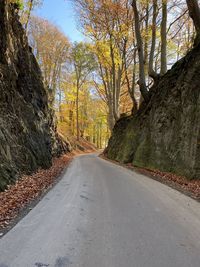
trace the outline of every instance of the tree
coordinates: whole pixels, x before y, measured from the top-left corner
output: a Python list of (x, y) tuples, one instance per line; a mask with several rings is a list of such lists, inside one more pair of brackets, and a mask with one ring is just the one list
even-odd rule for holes
[(43, 0), (17, 0), (17, 1), (20, 6), (20, 10), (19, 15), (20, 15), (20, 19), (25, 29), (25, 30), (27, 34), (28, 26), (29, 22), (32, 14), (32, 12), (34, 9), (35, 8), (41, 6), (43, 2)]
[(162, 0), (162, 14), (161, 31), (161, 67), (160, 74), (163, 75), (167, 72), (167, 1), (169, 0)]
[[(79, 93), (79, 129), (80, 135), (78, 143), (82, 142), (83, 138), (88, 141), (93, 142), (96, 146), (100, 148), (104, 147), (107, 143), (110, 134), (108, 129), (107, 122), (107, 112), (106, 105), (99, 96), (95, 94), (92, 83), (88, 81), (84, 83)], [(62, 100), (61, 109), (57, 111), (57, 116), (64, 118), (58, 122), (58, 128), (61, 133), (72, 141), (72, 143), (76, 142), (74, 138), (77, 134), (76, 127), (76, 93), (77, 93), (75, 81), (75, 76), (72, 68), (72, 71), (62, 85), (62, 89), (64, 93), (64, 97)]]
[(156, 45), (156, 27), (158, 12), (158, 2), (157, 0), (153, 0), (153, 8), (152, 25), (152, 34), (151, 39), (152, 39), (151, 43), (151, 47), (149, 59), (149, 68), (148, 73), (149, 71), (149, 76), (155, 80), (158, 76), (158, 75), (155, 70), (153, 64), (154, 64), (154, 60)]
[(145, 101), (148, 102), (149, 100), (149, 95), (146, 84), (145, 71), (145, 69), (144, 64), (145, 66), (144, 59), (144, 51), (142, 38), (140, 28), (140, 22), (138, 10), (136, 0), (132, 0), (132, 5), (135, 17), (135, 32), (136, 36), (138, 53), (139, 59), (139, 84), (141, 93)]
[[(127, 69), (132, 69), (131, 63), (134, 60), (135, 50), (132, 49), (133, 37), (131, 30), (132, 26), (133, 11), (129, 9), (129, 0), (119, 1), (106, 1), (98, 0), (94, 1), (84, 0), (76, 0), (77, 10), (81, 13), (81, 21), (85, 32), (91, 39), (94, 45), (94, 52), (96, 56), (98, 64), (98, 75), (97, 82), (95, 84), (96, 88), (104, 86), (104, 98), (108, 106), (109, 114), (109, 118), (108, 118), (110, 130), (112, 130), (116, 121), (120, 118), (120, 104), (122, 91), (123, 87), (127, 87), (131, 97), (135, 109), (137, 109), (137, 104), (134, 93), (135, 83), (134, 75)], [(101, 84), (98, 83), (101, 79)]]
[(200, 33), (200, 10), (198, 2), (198, 0), (186, 0), (189, 12), (189, 14), (193, 21), (196, 31), (199, 36)]
[(76, 136), (80, 143), (83, 137), (90, 141), (95, 140), (96, 145), (102, 146), (106, 144), (109, 136), (109, 131), (107, 131), (107, 111), (103, 102), (100, 97), (93, 92), (94, 86), (92, 82), (92, 74), (96, 69), (96, 59), (90, 45), (85, 43), (80, 43), (70, 44), (68, 39), (55, 25), (44, 19), (32, 16), (28, 28), (29, 42), (41, 68), (44, 79), (44, 83), (49, 95), (49, 105), (55, 110), (58, 123), (58, 130), (67, 138), (69, 137), (72, 141), (72, 143), (77, 142), (73, 139)]
[(79, 96), (81, 88), (83, 88), (84, 84), (86, 83), (89, 76), (91, 74), (95, 67), (95, 61), (93, 55), (90, 50), (88, 44), (85, 44), (81, 42), (79, 43), (75, 43), (72, 48), (71, 55), (72, 63), (74, 67), (75, 78), (76, 90), (76, 114), (77, 140), (81, 139), (80, 138), (80, 133), (79, 114)]
[(42, 70), (44, 79), (44, 83), (46, 88), (48, 92), (50, 104), (55, 109), (55, 101), (56, 95), (59, 90), (60, 83), (62, 78), (62, 69), (65, 69), (66, 65), (69, 60), (69, 52), (70, 44), (68, 39), (56, 26), (44, 19), (37, 17), (32, 17), (30, 23), (28, 32), (29, 36), (29, 41), (32, 47), (34, 53)]

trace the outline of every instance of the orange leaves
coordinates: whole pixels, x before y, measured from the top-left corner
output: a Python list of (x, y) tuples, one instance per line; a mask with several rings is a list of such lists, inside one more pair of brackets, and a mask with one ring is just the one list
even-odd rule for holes
[(0, 228), (4, 228), (8, 226), (11, 220), (15, 218), (23, 208), (27, 206), (31, 201), (35, 199), (51, 187), (63, 170), (69, 163), (73, 156), (72, 154), (66, 154), (59, 158), (55, 158), (51, 168), (46, 170), (40, 170), (36, 173), (30, 176), (24, 175), (21, 179), (17, 181), (15, 185), (10, 185), (6, 191), (0, 193)]

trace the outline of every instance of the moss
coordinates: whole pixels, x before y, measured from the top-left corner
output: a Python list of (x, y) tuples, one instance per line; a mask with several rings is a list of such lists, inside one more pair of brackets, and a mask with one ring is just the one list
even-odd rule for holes
[(138, 147), (135, 153), (133, 161), (134, 165), (141, 166), (147, 166), (151, 160), (150, 158), (151, 156), (151, 152), (152, 146), (150, 142), (151, 141), (146, 138), (140, 142)]
[(117, 160), (123, 163), (127, 163), (131, 162), (138, 142), (137, 141), (138, 137), (137, 139), (138, 133), (137, 135), (137, 130), (134, 129), (131, 123), (127, 129), (125, 136), (123, 140), (121, 140), (121, 148), (119, 151), (117, 158)]

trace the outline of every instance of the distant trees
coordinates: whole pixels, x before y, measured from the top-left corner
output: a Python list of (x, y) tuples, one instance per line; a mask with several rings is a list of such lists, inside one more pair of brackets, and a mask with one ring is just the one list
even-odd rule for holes
[(79, 97), (80, 91), (85, 85), (88, 81), (89, 77), (94, 70), (95, 68), (95, 60), (93, 54), (90, 50), (88, 44), (82, 43), (76, 43), (72, 46), (71, 53), (71, 59), (74, 70), (75, 83), (76, 89), (76, 120), (77, 140), (81, 139), (80, 138), (80, 133), (82, 138), (84, 134), (84, 128), (83, 126), (81, 130), (80, 128), (79, 119)]
[(83, 137), (90, 141), (94, 141), (99, 147), (104, 146), (109, 137), (109, 132), (107, 129), (107, 111), (105, 105), (99, 96), (95, 93), (94, 86), (92, 79), (97, 67), (94, 51), (89, 44), (82, 42), (73, 44), (69, 42), (68, 38), (53, 24), (46, 20), (32, 15), (29, 22), (28, 31), (29, 41), (33, 51), (41, 68), (44, 80), (44, 84), (48, 93), (49, 100), (49, 104), (56, 112), (58, 120), (58, 127), (60, 132), (67, 137), (76, 138), (78, 140)]
[(54, 106), (55, 104), (56, 93), (60, 85), (62, 77), (62, 74), (65, 68), (66, 62), (69, 58), (69, 52), (70, 44), (68, 38), (54, 25), (48, 21), (41, 18), (35, 17), (32, 16), (29, 27), (28, 31), (29, 35), (29, 40), (32, 47), (34, 53), (41, 67), (43, 74), (45, 87), (46, 87), (48, 91), (49, 99), (51, 106)]
[[(197, 0), (171, 0), (147, 0), (143, 1), (129, 0), (74, 0), (77, 13), (80, 17), (83, 32), (90, 38), (90, 43), (80, 43), (70, 44), (68, 39), (55, 25), (41, 18), (30, 16), (33, 6), (41, 2), (28, 0), (26, 10), (26, 22), (30, 43), (43, 72), (44, 82), (49, 94), (50, 104), (57, 112), (61, 131), (76, 136), (78, 140), (83, 136), (100, 144), (105, 143), (109, 133), (113, 128), (116, 122), (121, 116), (133, 114), (137, 111), (142, 101), (148, 102), (151, 96), (150, 91), (153, 85), (165, 74), (172, 64), (178, 60), (192, 47), (195, 35), (199, 36), (200, 28), (200, 12)], [(97, 106), (100, 112), (90, 111)], [(106, 129), (106, 135), (102, 134), (102, 128)]]

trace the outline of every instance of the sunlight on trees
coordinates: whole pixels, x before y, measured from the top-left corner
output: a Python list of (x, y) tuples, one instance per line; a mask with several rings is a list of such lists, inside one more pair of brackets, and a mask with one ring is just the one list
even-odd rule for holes
[(98, 69), (95, 84), (98, 92), (100, 92), (107, 104), (109, 115), (109, 126), (111, 131), (116, 121), (120, 118), (123, 107), (121, 100), (126, 92), (129, 96), (126, 103), (128, 112), (135, 113), (143, 99), (147, 102), (149, 101), (149, 91), (153, 84), (158, 78), (166, 73), (167, 69), (187, 52), (191, 48), (195, 33), (193, 25), (188, 13), (186, 2), (182, 0), (177, 1), (157, 0), (134, 1), (124, 0), (111, 1), (97, 0), (74, 0), (73, 2), (81, 24), (83, 33), (90, 38), (98, 65)]
[(55, 25), (44, 19), (32, 16), (29, 22), (28, 32), (30, 44), (40, 66), (43, 74), (45, 87), (48, 93), (49, 101), (49, 105), (55, 110), (58, 121), (58, 128), (62, 135), (70, 139), (76, 137), (77, 140), (84, 138), (91, 142), (93, 142), (100, 148), (106, 145), (110, 134), (107, 128), (107, 110), (105, 105), (96, 93), (92, 78), (96, 70), (96, 61), (90, 45), (85, 43), (77, 43), (71, 44), (68, 39)]
[(29, 41), (43, 73), (44, 82), (49, 98), (49, 105), (56, 111), (59, 130), (66, 136), (76, 136), (77, 141), (83, 137), (100, 147), (105, 146), (116, 122), (120, 117), (135, 114), (143, 101), (148, 102), (150, 97), (150, 90), (154, 83), (178, 60), (191, 48), (200, 24), (196, 8), (197, 1), (142, 0), (138, 1), (120, 0), (115, 1), (95, 0), (73, 0), (74, 7), (78, 16), (82, 31), (89, 39), (89, 43), (70, 43), (69, 39), (53, 24), (46, 20), (31, 15), (33, 8), (41, 4), (41, 0), (22, 0), (23, 8), (20, 12), (22, 21), (29, 37)]

